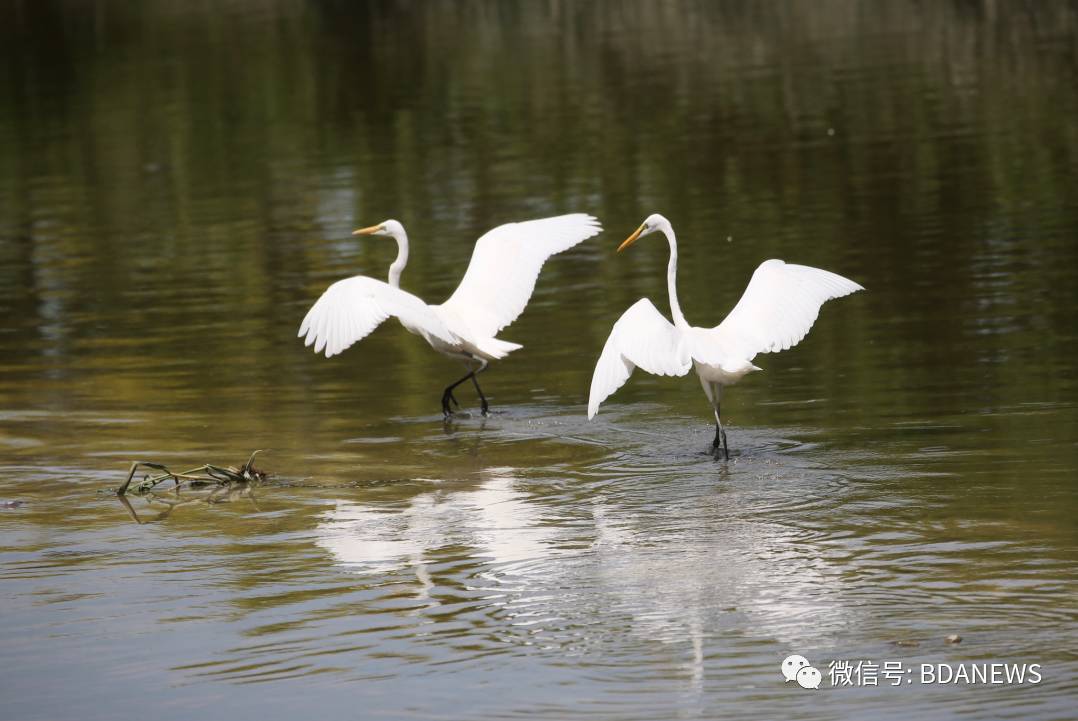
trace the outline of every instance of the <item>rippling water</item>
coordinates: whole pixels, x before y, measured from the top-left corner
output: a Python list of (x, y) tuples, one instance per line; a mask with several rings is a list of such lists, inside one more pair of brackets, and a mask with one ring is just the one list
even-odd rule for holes
[[(1078, 696), (1078, 474), (1078, 336), (1071, 316), (1078, 300), (1078, 14), (1066, 3), (559, 3), (146, 3), (133, 7), (49, 0), (0, 8), (0, 247), (0, 719), (117, 719), (149, 707), (155, 717), (568, 718), (1071, 718)], [(507, 220), (571, 211), (594, 212), (608, 232), (549, 262), (526, 314), (502, 335), (526, 347), (483, 375), (496, 414), (441, 424), (438, 397), (459, 369), (398, 328), (385, 327), (339, 358), (316, 358), (294, 338), (300, 318), (327, 283), (356, 271), (382, 277), (395, 251), (382, 241), (352, 239), (350, 229), (395, 216), (407, 225), (415, 247), (402, 284), (428, 300), (445, 298), (458, 281), (478, 233)], [(665, 244), (646, 241), (615, 257), (613, 248), (653, 210), (669, 216), (680, 234), (682, 304), (691, 323), (713, 326), (735, 302), (756, 264), (771, 256), (832, 269), (865, 284), (868, 292), (830, 303), (800, 347), (756, 362), (766, 368), (727, 394), (731, 462), (711, 458), (709, 412), (695, 380), (636, 376), (588, 423), (584, 406), (592, 365), (617, 314), (642, 295), (665, 309)], [(782, 683), (778, 663), (796, 651), (822, 666), (829, 660), (1042, 663), (1043, 682), (1024, 686), (886, 685), (806, 691)], [(240, 463), (257, 447), (271, 480), (221, 503), (168, 507), (113, 495), (133, 458), (183, 466)]]

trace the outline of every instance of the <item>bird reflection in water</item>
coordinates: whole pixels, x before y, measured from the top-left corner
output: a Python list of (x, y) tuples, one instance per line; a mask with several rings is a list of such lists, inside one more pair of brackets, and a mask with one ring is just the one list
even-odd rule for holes
[(357, 573), (381, 573), (412, 569), (422, 581), (429, 576), (426, 567), (443, 548), (470, 548), (469, 557), (505, 570), (513, 564), (550, 557), (558, 551), (553, 545), (557, 529), (542, 525), (542, 511), (515, 485), (519, 482), (511, 468), (500, 467), (480, 470), (478, 484), (470, 488), (436, 488), (413, 497), (404, 508), (379, 506), (342, 499), (337, 500), (334, 509), (326, 513), (317, 530), (317, 544), (331, 553), (337, 563)]

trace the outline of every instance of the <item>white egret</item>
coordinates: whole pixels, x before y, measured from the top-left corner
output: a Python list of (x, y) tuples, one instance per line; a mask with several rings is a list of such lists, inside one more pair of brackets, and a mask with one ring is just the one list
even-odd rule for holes
[(441, 408), (447, 419), (452, 413), (450, 402), (460, 407), (452, 389), (471, 378), (479, 396), (484, 415), (490, 408), (476, 378), (492, 360), (500, 359), (523, 346), (496, 338), (497, 332), (512, 323), (523, 311), (531, 295), (542, 266), (549, 257), (570, 248), (602, 230), (596, 218), (585, 214), (571, 214), (502, 225), (478, 238), (467, 271), (455, 292), (441, 305), (430, 305), (400, 287), (400, 278), (408, 259), (408, 238), (402, 225), (394, 219), (354, 231), (353, 235), (391, 236), (398, 244), (398, 255), (389, 270), (388, 283), (364, 276), (349, 277), (331, 285), (305, 315), (298, 334), (317, 353), (332, 357), (366, 336), (392, 315), (396, 317), (407, 331), (423, 337), (437, 352), (462, 361), (470, 372), (444, 389)]
[(653, 214), (616, 249), (620, 252), (645, 235), (661, 231), (668, 239), (670, 254), (666, 278), (673, 325), (645, 298), (639, 300), (616, 321), (594, 370), (589, 397), (588, 418), (593, 418), (602, 402), (625, 383), (636, 366), (656, 375), (684, 376), (694, 367), (714, 412), (716, 431), (712, 449), (722, 448), (725, 459), (729, 458), (728, 447), (720, 416), (720, 399), (723, 386), (734, 384), (749, 372), (762, 370), (751, 362), (757, 354), (789, 349), (802, 340), (813, 325), (824, 302), (864, 289), (861, 285), (829, 271), (770, 259), (758, 266), (740, 300), (726, 318), (714, 328), (690, 327), (679, 306), (676, 285), (677, 257), (676, 237), (669, 221), (661, 215)]

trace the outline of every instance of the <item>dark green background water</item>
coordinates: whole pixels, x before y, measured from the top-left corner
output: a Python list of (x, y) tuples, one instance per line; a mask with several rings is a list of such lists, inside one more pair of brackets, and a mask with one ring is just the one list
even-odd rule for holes
[[(21, 719), (206, 718), (834, 718), (1070, 718), (1078, 698), (1078, 377), (1078, 10), (1064, 2), (401, 2), (127, 3), (26, 0), (0, 3), (0, 497), (23, 505), (0, 510), (0, 718)], [(414, 246), (402, 285), (435, 303), (456, 287), (477, 235), (502, 222), (578, 210), (598, 215), (608, 232), (549, 262), (526, 314), (502, 336), (526, 346), (483, 376), (498, 415), (441, 425), (438, 396), (459, 369), (393, 324), (331, 361), (306, 351), (294, 335), (306, 309), (329, 282), (356, 272), (383, 277), (395, 251), (387, 240), (351, 238), (349, 230), (394, 216), (407, 226)], [(635, 376), (589, 424), (584, 411), (591, 370), (614, 319), (642, 295), (665, 311), (665, 244), (650, 238), (616, 257), (612, 249), (651, 211), (670, 217), (681, 240), (680, 296), (690, 323), (714, 326), (735, 303), (757, 263), (771, 257), (828, 268), (861, 282), (869, 291), (827, 305), (809, 337), (792, 351), (756, 360), (764, 369), (727, 394), (732, 462), (709, 458), (708, 408), (696, 380)], [(239, 463), (256, 447), (275, 478), (250, 501), (180, 508), (155, 524), (135, 525), (113, 495), (131, 460)], [(1040, 662), (1044, 680), (1036, 686), (955, 687), (917, 684), (919, 663)], [(834, 660), (901, 661), (914, 684), (832, 689), (825, 666)], [(782, 682), (778, 663), (796, 651), (822, 668), (825, 686), (813, 693)], [(143, 521), (162, 511), (136, 500)]]

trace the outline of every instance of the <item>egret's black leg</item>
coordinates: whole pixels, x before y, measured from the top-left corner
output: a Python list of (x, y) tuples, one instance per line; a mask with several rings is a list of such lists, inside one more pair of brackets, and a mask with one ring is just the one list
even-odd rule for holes
[(729, 460), (729, 456), (726, 433), (721, 424), (719, 406), (716, 402), (715, 408), (716, 426), (716, 432), (712, 447), (716, 451), (721, 447), (725, 460)]
[(487, 368), (487, 363), (484, 361), (482, 366), (471, 373), (471, 378), (481, 401), (481, 410), (483, 415), (485, 416), (489, 414), (489, 407), (488, 402), (478, 383), (477, 375)]
[(721, 446), (724, 456), (724, 460), (729, 460), (729, 455), (726, 434), (721, 422), (720, 402), (721, 388), (721, 384), (712, 384), (712, 399), (716, 424), (716, 432), (712, 447), (716, 452)]
[(726, 434), (725, 430), (722, 427), (721, 423), (717, 423), (716, 429), (716, 433), (712, 448), (716, 452), (721, 448), (724, 456), (724, 460), (729, 460), (729, 455)]
[(442, 402), (443, 414), (447, 417), (453, 414), (449, 404), (451, 400), (459, 409), (459, 403), (455, 398), (452, 392), (456, 387), (470, 378), (474, 378), (474, 373), (469, 373), (446, 388), (443, 393)]
[(488, 402), (479, 385), (475, 374), (474, 373), (470, 375), (481, 402), (481, 411), (484, 416), (489, 414), (489, 407)]
[(443, 394), (442, 401), (443, 413), (447, 416), (452, 413), (451, 403), (459, 409), (459, 403), (453, 394), (451, 388), (446, 388)]

